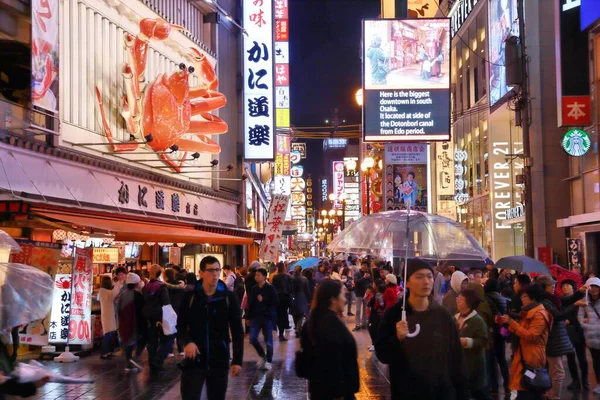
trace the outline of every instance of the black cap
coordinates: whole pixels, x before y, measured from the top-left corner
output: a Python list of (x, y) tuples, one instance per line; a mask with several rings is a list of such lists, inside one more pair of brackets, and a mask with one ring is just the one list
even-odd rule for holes
[(426, 269), (432, 272), (433, 274), (433, 267), (427, 262), (421, 259), (417, 258), (412, 258), (414, 259), (409, 259), (407, 263), (407, 269), (406, 280), (408, 281), (411, 275), (418, 271), (419, 270)]

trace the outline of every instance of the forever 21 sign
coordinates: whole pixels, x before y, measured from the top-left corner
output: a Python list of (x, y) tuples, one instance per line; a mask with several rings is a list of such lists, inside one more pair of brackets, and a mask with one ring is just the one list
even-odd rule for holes
[(478, 2), (480, 0), (459, 0), (450, 12), (451, 24), (451, 37), (454, 37), (471, 12)]

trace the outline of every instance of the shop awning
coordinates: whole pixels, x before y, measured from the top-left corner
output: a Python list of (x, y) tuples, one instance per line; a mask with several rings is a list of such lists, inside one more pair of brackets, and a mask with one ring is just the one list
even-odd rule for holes
[(243, 245), (247, 245), (252, 243), (253, 239), (202, 231), (195, 229), (191, 226), (171, 226), (166, 223), (162, 223), (138, 221), (115, 217), (78, 216), (65, 213), (55, 212), (38, 212), (35, 214), (43, 219), (49, 219), (54, 220), (72, 225), (111, 232), (115, 234), (115, 240), (120, 241), (153, 242), (168, 242), (177, 243), (200, 244)]

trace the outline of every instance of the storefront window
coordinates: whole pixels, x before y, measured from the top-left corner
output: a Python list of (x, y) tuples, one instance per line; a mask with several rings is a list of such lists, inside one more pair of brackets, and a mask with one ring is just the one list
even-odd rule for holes
[(597, 170), (583, 174), (583, 179), (585, 206), (585, 213), (600, 211), (600, 194), (599, 183), (598, 170)]

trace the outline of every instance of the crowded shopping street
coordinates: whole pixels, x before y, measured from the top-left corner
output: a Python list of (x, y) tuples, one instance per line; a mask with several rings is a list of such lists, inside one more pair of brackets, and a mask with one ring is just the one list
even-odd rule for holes
[(34, 399), (279, 400), (543, 400), (600, 399), (600, 0), (0, 0), (0, 400)]

